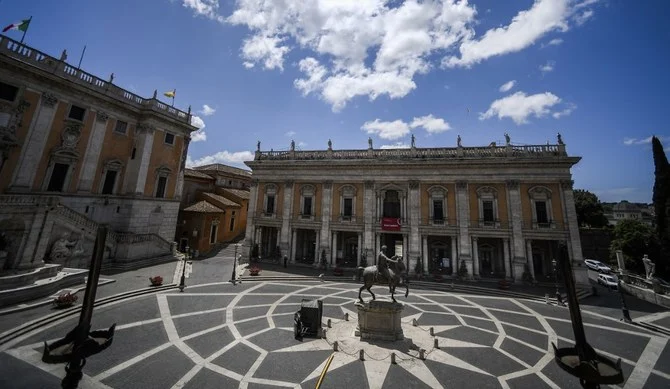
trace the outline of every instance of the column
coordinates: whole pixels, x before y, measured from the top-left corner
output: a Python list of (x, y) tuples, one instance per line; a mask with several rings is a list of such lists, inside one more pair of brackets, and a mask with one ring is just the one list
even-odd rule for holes
[(410, 228), (406, 252), (409, 259), (404, 263), (413, 271), (417, 263), (421, 248), (421, 243), (419, 230), (420, 214), (421, 213), (420, 204), (419, 181), (414, 180), (409, 182), (409, 195), (404, 202), (406, 215), (410, 225)]
[(289, 262), (294, 263), (295, 261), (296, 252), (297, 246), (297, 232), (294, 228), (294, 230), (292, 230), (292, 243), (290, 249), (290, 253)]
[(473, 276), (477, 278), (480, 276), (479, 271), (480, 266), (478, 252), (478, 238), (473, 236), (472, 240), (473, 264)]
[(321, 233), (318, 229), (316, 232), (315, 252), (314, 265), (316, 267), (320, 266), (321, 251), (320, 240), (320, 235)]
[(565, 222), (567, 225), (569, 233), (568, 248), (569, 256), (572, 261), (572, 266), (576, 283), (590, 288), (590, 284), (586, 268), (583, 264), (583, 256), (575, 205), (572, 180), (563, 180), (561, 183), (561, 189), (563, 204), (562, 204), (568, 219)]
[(527, 262), (524, 244), (523, 231), (523, 223), (520, 187), (518, 180), (508, 180), (507, 183), (508, 204), (509, 214), (512, 224), (512, 245), (511, 249), (513, 272), (515, 281), (522, 281), (522, 277), (524, 270), (524, 264)]
[(281, 250), (282, 254), (286, 253), (289, 247), (290, 231), (290, 221), (292, 217), (293, 193), (293, 187), (294, 185), (292, 180), (286, 180), (284, 183), (282, 215), (282, 223), (280, 232), (278, 235), (277, 243)]
[(510, 279), (511, 277), (510, 265), (509, 244), (509, 239), (505, 238), (504, 240), (503, 238), (503, 256), (505, 275), (506, 279)]
[(532, 278), (534, 282), (535, 280), (535, 274), (534, 263), (532, 253), (532, 239), (531, 241), (530, 239), (526, 241), (527, 259), (528, 268)]
[(422, 245), (423, 243), (423, 257), (422, 255), (423, 261), (423, 272), (428, 274), (429, 270), (429, 266), (428, 268), (429, 261), (428, 238), (429, 237), (425, 236), (421, 239), (423, 240)]
[(454, 236), (450, 236), (451, 242), (451, 250), (452, 252), (451, 257), (452, 255), (451, 262), (451, 268), (452, 274), (457, 274), (458, 269), (460, 265), (458, 258), (457, 242), (457, 238)]
[(183, 189), (184, 177), (184, 173), (185, 165), (187, 157), (189, 145), (191, 140), (191, 138), (185, 135), (184, 140), (184, 145), (182, 150), (181, 161), (177, 181), (175, 192), (175, 199), (181, 199)]
[(330, 257), (330, 239), (331, 235), (330, 228), (331, 213), (332, 207), (332, 181), (327, 181), (322, 184), (323, 189), (321, 205), (322, 205), (321, 210), (322, 223), (321, 226), (321, 245), (323, 249), (325, 249)]
[(14, 171), (11, 188), (10, 191), (30, 191), (33, 185), (37, 169), (36, 162), (41, 160), (52, 124), (57, 106), (57, 99), (55, 95), (48, 92), (44, 92), (41, 97), (39, 106), (36, 110), (26, 136), (26, 141), (21, 148), (21, 152), (17, 166)]
[(138, 124), (136, 131), (136, 158), (130, 164), (125, 176), (128, 178), (128, 192), (140, 195), (144, 195), (147, 177), (151, 172), (148, 171), (152, 151), (155, 128), (144, 124)]
[(96, 120), (89, 138), (82, 165), (77, 190), (79, 192), (90, 192), (94, 191), (92, 187), (98, 167), (100, 154), (103, 146), (108, 120), (108, 114), (102, 111), (98, 111), (96, 114)]
[(356, 235), (358, 236), (357, 255), (357, 267), (360, 266), (361, 266), (361, 250), (363, 249), (362, 244), (362, 235), (360, 232)]
[(255, 217), (257, 197), (258, 184), (258, 180), (252, 180), (250, 184), (250, 190), (247, 214), (247, 222), (245, 234), (245, 238), (243, 244), (242, 256), (250, 255), (250, 251), (253, 244), (256, 241), (255, 236)]
[(333, 231), (332, 236), (332, 249), (331, 262), (330, 260), (331, 265), (338, 263), (336, 262), (337, 256), (337, 245), (338, 233)]
[(456, 181), (456, 201), (459, 230), (459, 260), (465, 261), (466, 267), (469, 275), (473, 275), (473, 266), (471, 246), (471, 241), (469, 233), (469, 222), (470, 218), (469, 211), (469, 203), (468, 184), (464, 181)]
[[(374, 181), (365, 181), (364, 188), (364, 238), (363, 236), (364, 241), (363, 250), (368, 250), (373, 253), (368, 252), (368, 256), (371, 254), (375, 255), (374, 249), (375, 245), (375, 238), (373, 234), (374, 217), (376, 210), (375, 204)], [(367, 259), (369, 265), (372, 265), (372, 258), (368, 257)]]

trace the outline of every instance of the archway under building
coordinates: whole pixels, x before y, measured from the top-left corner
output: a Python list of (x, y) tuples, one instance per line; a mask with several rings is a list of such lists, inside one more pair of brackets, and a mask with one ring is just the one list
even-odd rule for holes
[(295, 229), (296, 237), (296, 245), (293, 258), (295, 262), (311, 264), (315, 262), (316, 256), (317, 230), (308, 229)]

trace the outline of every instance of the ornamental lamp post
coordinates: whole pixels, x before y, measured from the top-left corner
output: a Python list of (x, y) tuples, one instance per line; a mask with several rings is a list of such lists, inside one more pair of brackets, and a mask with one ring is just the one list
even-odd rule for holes
[(231, 282), (234, 284), (232, 285), (236, 285), (236, 273), (237, 259), (238, 261), (237, 253), (238, 245), (236, 242), (234, 245), (234, 258), (233, 262), (232, 271)]
[(558, 280), (557, 263), (556, 259), (552, 259), (551, 263), (552, 263), (554, 279), (555, 292), (557, 303), (558, 304), (562, 306), (564, 306), (564, 301), (563, 303), (562, 297), (559, 291)]

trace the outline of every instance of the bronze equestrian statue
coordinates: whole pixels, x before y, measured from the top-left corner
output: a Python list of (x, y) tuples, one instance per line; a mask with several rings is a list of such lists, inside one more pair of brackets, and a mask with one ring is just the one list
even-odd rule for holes
[[(393, 302), (397, 302), (394, 297), (395, 288), (403, 282), (406, 288), (405, 298), (409, 292), (409, 285), (406, 272), (406, 267), (402, 259), (395, 256), (388, 258), (385, 253), (387, 247), (383, 245), (378, 256), (377, 265), (369, 266), (365, 268), (359, 267), (359, 272), (362, 271), (363, 285), (359, 290), (359, 302), (364, 303), (361, 294), (364, 288), (372, 295), (372, 300), (375, 300), (375, 294), (371, 291), (371, 287), (376, 284), (381, 285), (388, 283), (391, 296)], [(389, 268), (389, 263), (395, 265), (393, 270)]]

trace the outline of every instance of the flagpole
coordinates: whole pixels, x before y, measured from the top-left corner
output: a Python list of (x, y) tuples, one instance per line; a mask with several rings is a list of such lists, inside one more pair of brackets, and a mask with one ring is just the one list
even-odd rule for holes
[(80, 69), (81, 65), (86, 49), (86, 45), (85, 45), (82, 52), (78, 66), (77, 70), (78, 69)]
[(28, 23), (28, 27), (23, 32), (23, 33), (20, 43), (22, 44), (23, 42), (28, 29), (31, 21), (32, 20), (32, 16), (30, 16)]
[(172, 107), (174, 107), (174, 101), (176, 94), (176, 89), (173, 89), (172, 103)]

